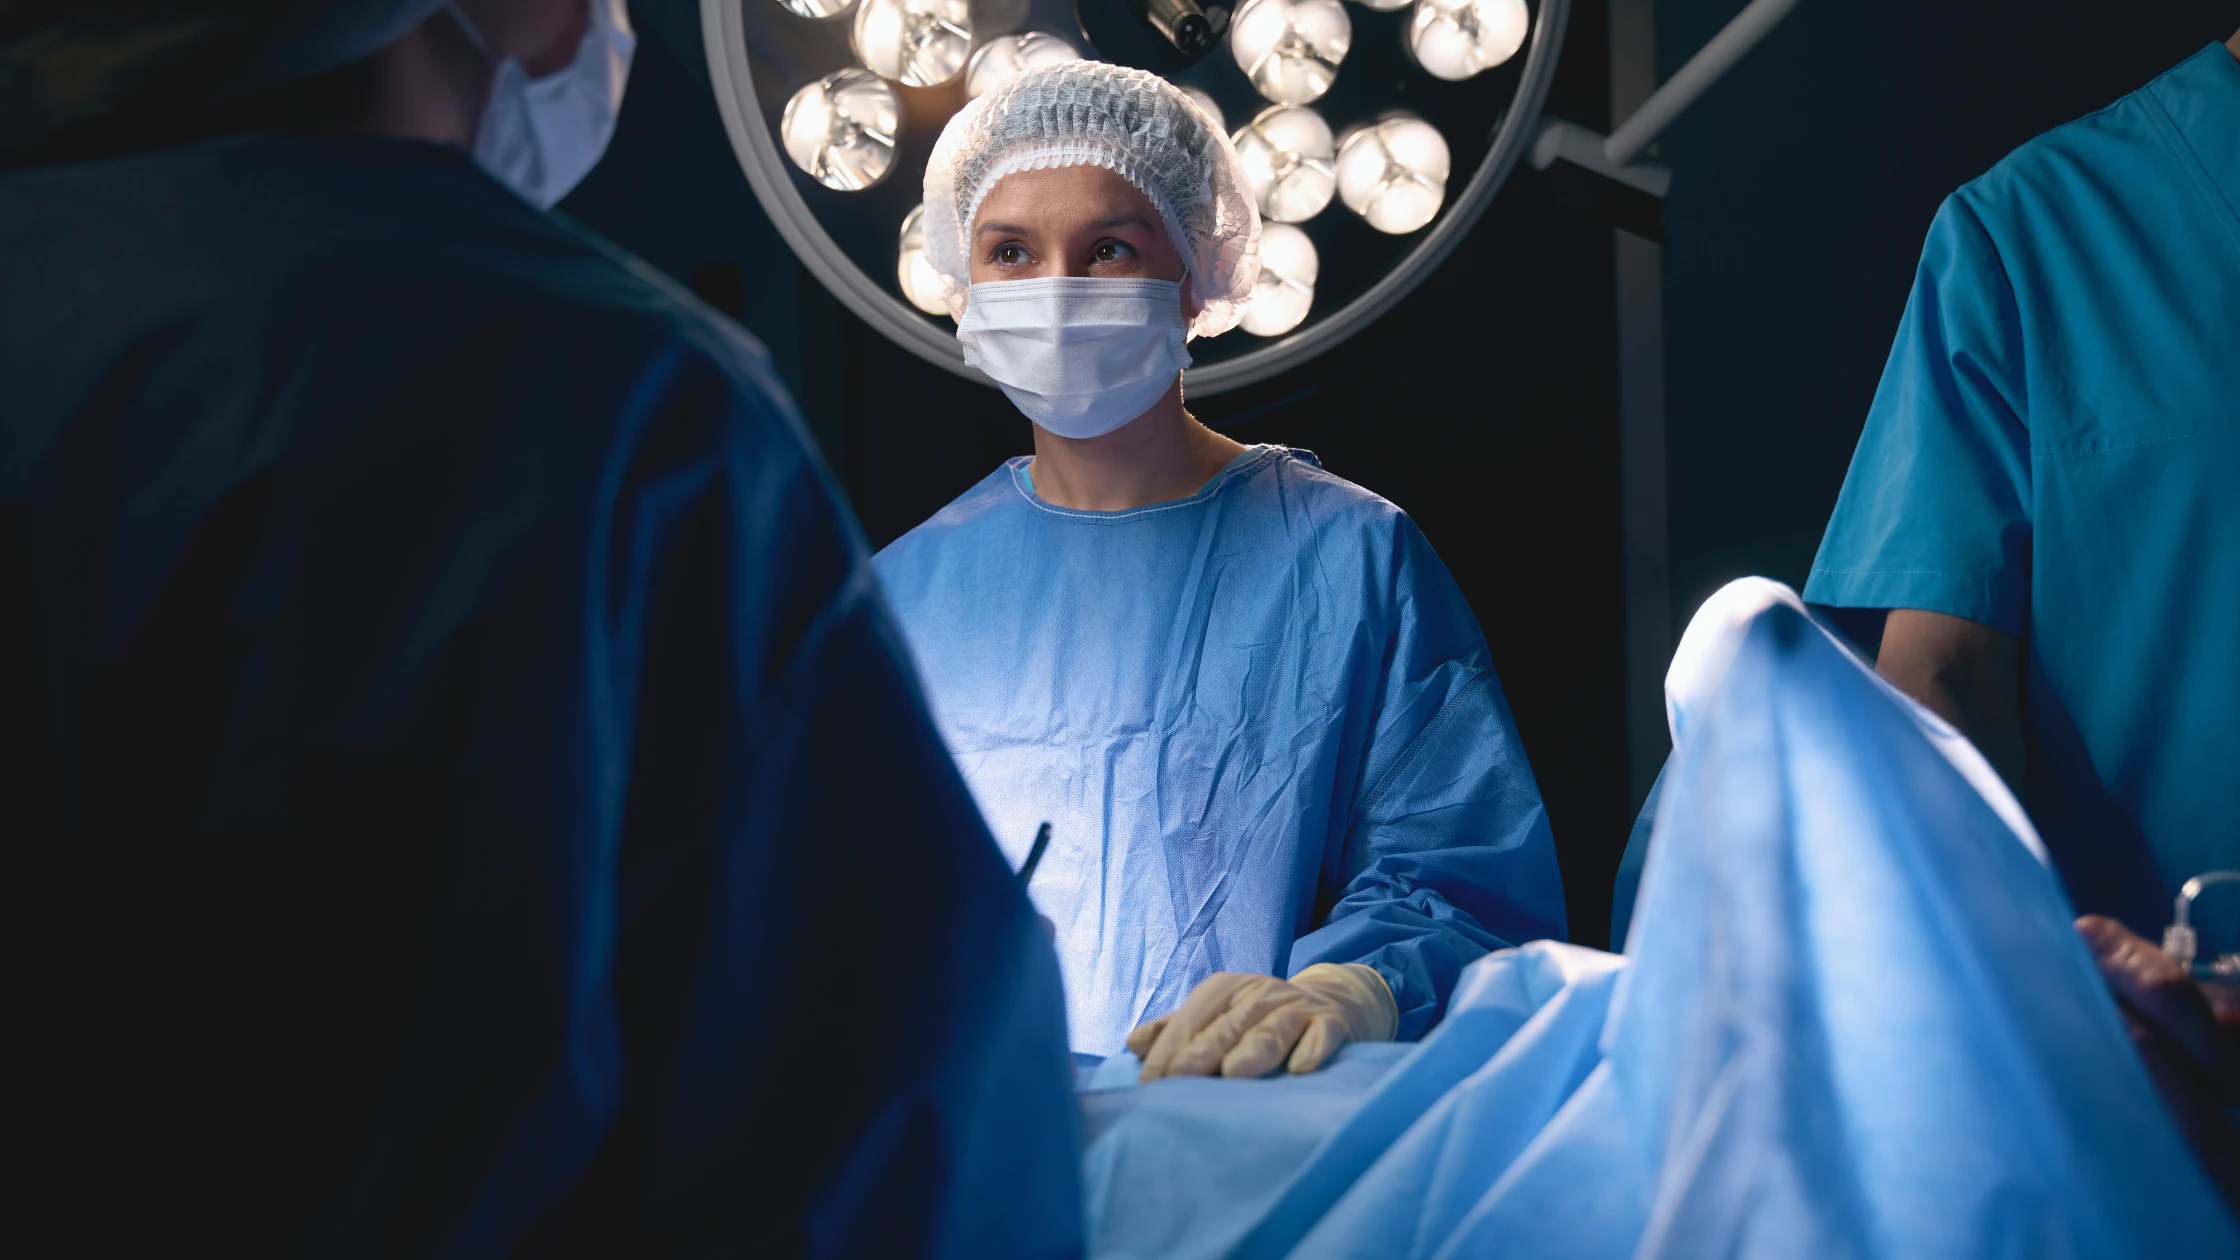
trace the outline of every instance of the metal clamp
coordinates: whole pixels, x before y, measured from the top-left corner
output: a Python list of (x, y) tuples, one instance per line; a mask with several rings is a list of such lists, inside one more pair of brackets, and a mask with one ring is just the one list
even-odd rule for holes
[[(2199, 875), (2185, 882), (2175, 900), (2174, 921), (2164, 932), (2162, 948), (2183, 967), (2192, 970), (2198, 953), (2197, 933), (2190, 923), (2192, 903), (2207, 886), (2220, 883), (2240, 883), (2240, 870), (2218, 870)], [(2229, 952), (2219, 956), (2207, 968), (2210, 978), (2240, 981), (2240, 953)]]
[(1661, 164), (1636, 160), (1671, 124), (1787, 16), (1800, 0), (1753, 0), (1609, 136), (1561, 119), (1546, 120), (1531, 153), (1535, 169), (1546, 169), (1559, 158), (1662, 199), (1670, 183), (1669, 170)]

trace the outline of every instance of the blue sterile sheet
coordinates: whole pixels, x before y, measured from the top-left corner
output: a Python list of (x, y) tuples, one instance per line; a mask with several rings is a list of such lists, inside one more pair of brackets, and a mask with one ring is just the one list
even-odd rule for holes
[[(1689, 628), (1666, 685), (1675, 739), (1626, 957), (1546, 942), (1491, 954), (1464, 972), (1442, 1026), (1369, 1079), (1154, 1082), (1116, 1124), (1111, 1092), (1085, 1093), (1092, 1254), (1353, 1257), (2138, 1256), (2236, 1254), (2240, 1235), (2169, 1121), (2071, 924), (2072, 911), (2024, 814), (1975, 750), (1943, 723), (1877, 680), (1780, 585), (1751, 579), (1715, 595)], [(1315, 1127), (1322, 1133), (1303, 1161), (1289, 1156)]]

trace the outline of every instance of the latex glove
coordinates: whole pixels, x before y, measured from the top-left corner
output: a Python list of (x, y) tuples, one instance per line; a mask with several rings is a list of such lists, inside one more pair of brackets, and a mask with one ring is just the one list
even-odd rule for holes
[(2225, 986), (2197, 984), (2172, 956), (2113, 920), (2089, 914), (2076, 921), (2076, 930), (2086, 943), (2117, 1002), (2133, 1042), (2175, 1122), (2232, 1208), (2240, 1213), (2240, 1128), (2225, 1116), (2224, 1109), (2240, 1099), (2240, 1006)]
[(1171, 1076), (1214, 1075), (1248, 1078), (1263, 1076), (1287, 1061), (1290, 1073), (1314, 1072), (1347, 1041), (1390, 1041), (1396, 1031), (1398, 1008), (1387, 984), (1375, 970), (1362, 964), (1320, 964), (1309, 966), (1288, 982), (1265, 974), (1218, 973), (1201, 982), (1176, 1012), (1140, 1025), (1127, 1038), (1127, 1047), (1144, 1061), (1139, 1080), (1148, 1081)]

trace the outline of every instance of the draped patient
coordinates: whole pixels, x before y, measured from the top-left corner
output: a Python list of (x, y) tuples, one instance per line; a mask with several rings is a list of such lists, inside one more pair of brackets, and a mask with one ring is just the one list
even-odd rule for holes
[(1306, 451), (1240, 444), (1203, 426), (1183, 405), (1189, 339), (1232, 329), (1256, 282), (1259, 223), (1233, 148), (1177, 89), (1141, 71), (1083, 61), (1027, 73), (972, 102), (943, 131), (925, 178), (927, 254), (944, 279), (964, 351), (1033, 422), (1034, 456), (1014, 459), (876, 557), (876, 566), (923, 673), (938, 725), (999, 841), (1016, 863), (1044, 821), (1054, 837), (1030, 891), (1055, 932), (1076, 1052), (1142, 1054), (1145, 1076), (1313, 1071), (1347, 1041), (1418, 1038), (1438, 1021), (1460, 969), (1492, 949), (1565, 931), (1561, 890), (1545, 813), (1476, 620), (1417, 527), (1395, 506), (1326, 472)]

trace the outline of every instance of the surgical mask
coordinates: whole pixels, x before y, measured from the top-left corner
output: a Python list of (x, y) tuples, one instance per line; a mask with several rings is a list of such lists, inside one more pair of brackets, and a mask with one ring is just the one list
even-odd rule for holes
[(967, 291), (967, 308), (957, 332), (966, 362), (986, 373), (1030, 420), (1060, 437), (1087, 439), (1107, 434), (1145, 413), (1190, 363), (1178, 281), (1076, 277), (1046, 277), (972, 284)]
[[(497, 61), (473, 150), (475, 160), (483, 169), (540, 209), (548, 208), (570, 192), (598, 163), (613, 133), (636, 43), (623, 0), (589, 0), (590, 23), (570, 65), (550, 75), (532, 80), (520, 62), (510, 57)], [(462, 10), (453, 5), (451, 13), (469, 39), (488, 56), (487, 42)]]

